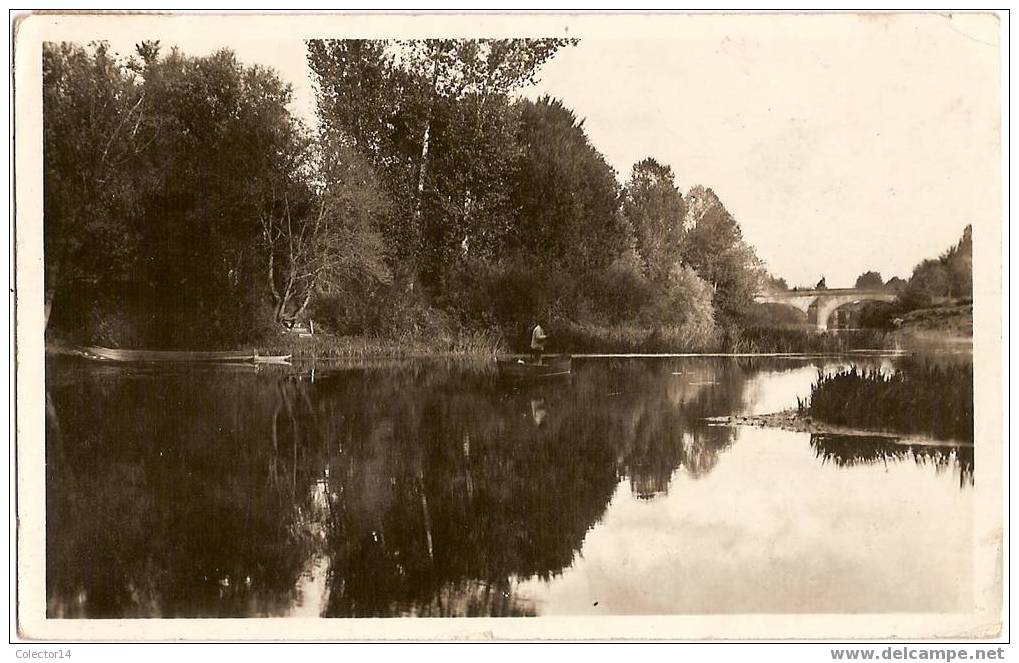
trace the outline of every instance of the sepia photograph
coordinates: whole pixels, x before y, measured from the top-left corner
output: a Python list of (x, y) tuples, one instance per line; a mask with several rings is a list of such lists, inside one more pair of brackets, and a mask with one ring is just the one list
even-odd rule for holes
[(16, 187), (18, 634), (28, 640), (452, 640), (1000, 638), (1004, 588), (1002, 314), (1002, 17), (995, 13), (564, 13), (138, 14), (50, 12), (24, 16), (12, 24)]

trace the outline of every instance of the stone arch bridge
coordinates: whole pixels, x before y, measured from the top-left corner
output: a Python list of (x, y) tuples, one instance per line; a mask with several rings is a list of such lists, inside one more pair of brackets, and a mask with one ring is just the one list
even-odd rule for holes
[(783, 291), (757, 295), (753, 300), (758, 303), (773, 303), (789, 305), (802, 311), (807, 315), (809, 321), (820, 330), (827, 330), (829, 316), (841, 306), (867, 301), (893, 302), (897, 297), (894, 293), (879, 289), (842, 288), (841, 289), (805, 290), (804, 289)]

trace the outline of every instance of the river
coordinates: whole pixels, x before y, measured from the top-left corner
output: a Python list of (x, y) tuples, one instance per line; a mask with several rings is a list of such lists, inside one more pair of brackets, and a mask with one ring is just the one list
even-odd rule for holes
[[(571, 378), (516, 388), (500, 382), (492, 363), (413, 360), (354, 366), (128, 368), (75, 360), (53, 360), (47, 364), (47, 612), (49, 617), (434, 616), (937, 612), (968, 610), (972, 604), (973, 449), (910, 447), (868, 438), (833, 438), (783, 430), (712, 425), (705, 417), (782, 411), (808, 395), (818, 373), (849, 364), (850, 358), (687, 358), (575, 359)], [(851, 361), (894, 371), (897, 357), (855, 358)]]

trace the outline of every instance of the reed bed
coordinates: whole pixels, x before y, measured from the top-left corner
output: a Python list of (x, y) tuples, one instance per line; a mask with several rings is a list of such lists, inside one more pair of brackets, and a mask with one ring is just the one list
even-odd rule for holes
[(319, 334), (305, 339), (291, 336), (263, 342), (257, 346), (260, 355), (291, 355), (295, 358), (351, 358), (355, 359), (430, 356), (471, 357), (492, 356), (504, 350), (502, 339), (495, 333), (484, 331), (465, 331), (454, 335), (434, 337), (413, 336), (408, 334), (395, 337), (377, 335), (363, 336), (336, 336), (328, 334)]
[[(550, 328), (551, 337), (546, 345), (547, 351), (573, 353), (587, 352), (642, 353), (695, 352), (838, 354), (860, 349), (884, 349), (890, 346), (889, 336), (878, 330), (861, 330), (856, 332), (820, 333), (811, 329), (755, 327), (708, 330), (692, 326), (597, 325), (574, 323), (563, 323)], [(343, 336), (321, 334), (308, 338), (284, 336), (265, 339), (254, 345), (260, 354), (290, 354), (297, 358), (325, 357), (352, 358), (430, 356), (489, 356), (512, 349), (526, 350), (525, 345), (509, 343), (503, 334), (486, 330), (463, 330), (456, 332), (427, 335), (422, 334)]]
[(680, 326), (654, 327), (650, 326), (626, 325), (603, 326), (584, 324), (568, 324), (552, 330), (552, 337), (545, 347), (558, 352), (662, 353), (673, 352), (705, 352), (714, 351), (717, 345), (714, 336), (701, 330)]
[(725, 334), (722, 340), (723, 349), (728, 352), (739, 353), (802, 353), (837, 354), (859, 349), (888, 349), (893, 343), (884, 331), (869, 329), (852, 331), (830, 332), (819, 332), (813, 329), (778, 327), (754, 326), (734, 329)]
[(945, 440), (973, 441), (973, 373), (971, 364), (930, 364), (912, 360), (893, 373), (853, 367), (829, 374), (819, 372), (817, 382), (813, 385), (809, 401), (799, 400), (798, 407), (800, 413), (830, 424), (908, 434), (919, 434)]

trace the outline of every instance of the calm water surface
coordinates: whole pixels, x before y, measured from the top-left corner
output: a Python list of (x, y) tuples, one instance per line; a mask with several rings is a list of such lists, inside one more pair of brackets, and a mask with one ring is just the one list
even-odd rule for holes
[[(848, 360), (792, 359), (674, 358), (575, 360), (572, 379), (514, 389), (500, 383), (492, 365), (418, 361), (358, 368), (125, 368), (82, 362), (53, 362), (47, 366), (47, 589), (49, 617), (434, 616), (800, 612), (944, 612), (971, 606), (972, 449), (904, 446), (873, 438), (835, 438), (776, 430), (708, 425), (704, 417), (781, 411), (808, 394), (817, 372), (848, 364)], [(895, 358), (852, 360), (894, 370)]]

